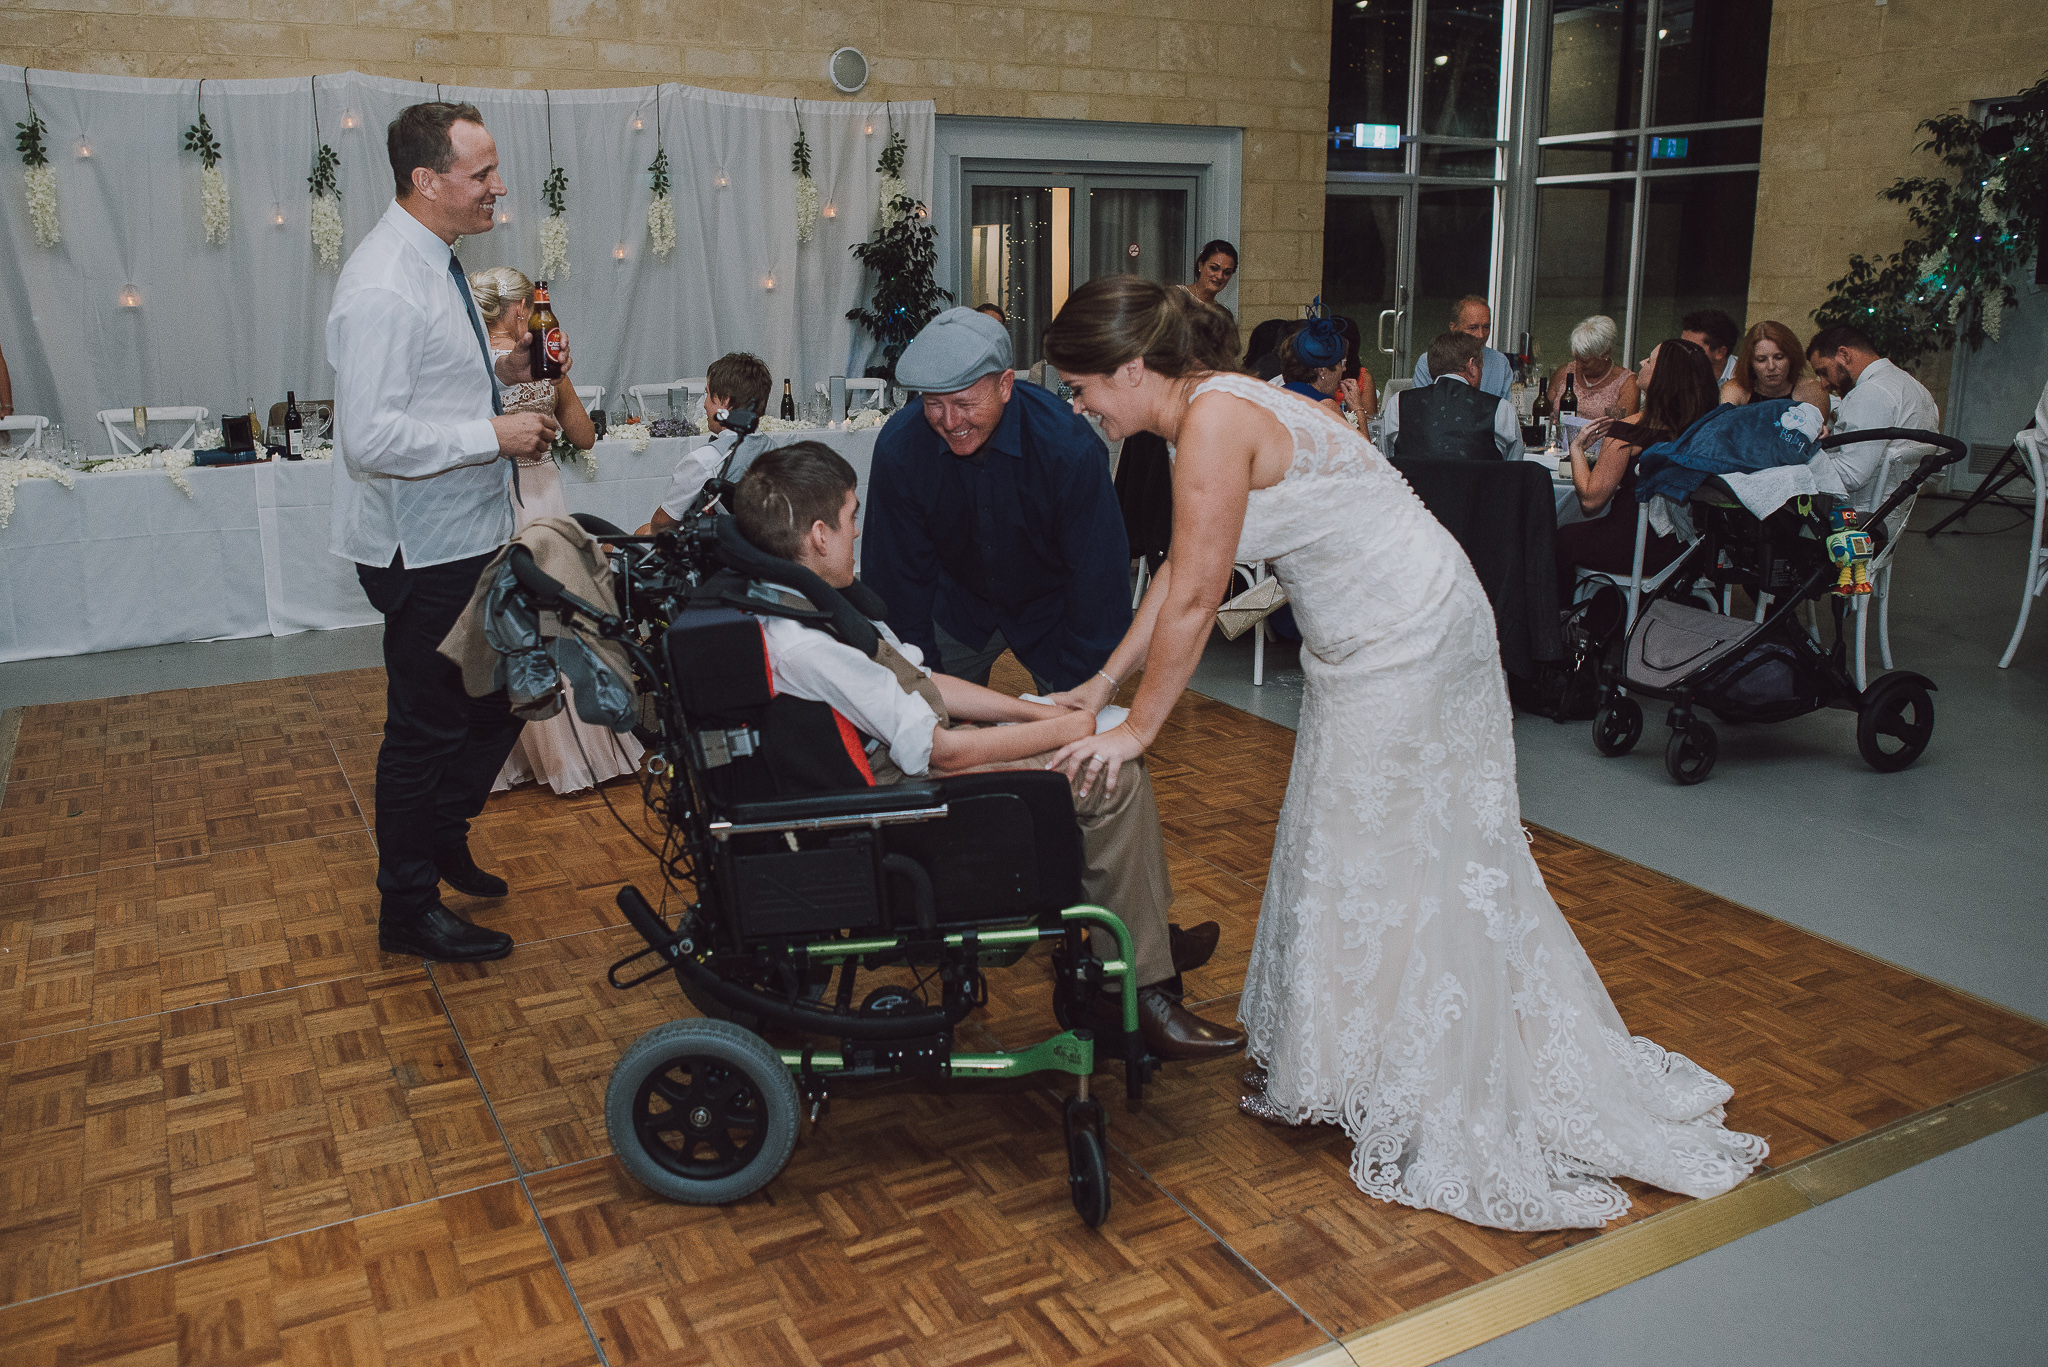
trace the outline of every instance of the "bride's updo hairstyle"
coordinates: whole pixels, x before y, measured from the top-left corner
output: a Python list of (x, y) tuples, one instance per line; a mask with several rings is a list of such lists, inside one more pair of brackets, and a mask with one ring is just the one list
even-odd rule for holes
[(1142, 358), (1148, 370), (1170, 378), (1211, 371), (1236, 372), (1237, 329), (1230, 313), (1195, 299), (1185, 290), (1123, 273), (1095, 278), (1074, 291), (1043, 337), (1044, 356), (1059, 370), (1079, 374), (1109, 374), (1131, 359)]
[(497, 266), (472, 273), (468, 278), (479, 312), (488, 324), (496, 322), (511, 302), (531, 303), (535, 293), (532, 281), (521, 272), (511, 267)]

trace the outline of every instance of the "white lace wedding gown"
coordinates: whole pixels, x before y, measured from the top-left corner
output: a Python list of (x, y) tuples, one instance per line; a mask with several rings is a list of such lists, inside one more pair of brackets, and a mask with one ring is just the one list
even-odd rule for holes
[[(545, 721), (528, 722), (492, 785), (492, 792), (506, 791), (519, 783), (538, 780), (558, 795), (571, 794), (635, 770), (645, 749), (633, 735), (582, 722), (574, 713), (573, 693), (565, 677), (563, 710)], [(523, 529), (539, 517), (571, 515), (561, 488), (559, 467), (550, 455), (518, 463), (518, 495), (514, 505), (516, 529)], [(505, 387), (502, 393), (503, 412), (555, 413), (557, 380), (538, 380)], [(507, 354), (509, 349), (493, 349), (493, 361)]]
[(1279, 485), (1252, 492), (1237, 558), (1269, 562), (1288, 592), (1302, 636), (1306, 697), (1240, 1010), (1252, 1057), (1268, 1069), (1267, 1098), (1290, 1120), (1338, 1123), (1355, 1143), (1351, 1174), (1365, 1193), (1489, 1226), (1523, 1230), (1598, 1226), (1629, 1208), (1616, 1175), (1701, 1198), (1730, 1189), (1767, 1155), (1765, 1141), (1721, 1126), (1730, 1087), (1689, 1060), (1630, 1033), (1543, 882), (1520, 821), (1510, 715), (1489, 603), (1462, 550), (1367, 440), (1305, 401), (1244, 376), (1212, 377), (1194, 391), (1231, 393), (1273, 412), (1294, 437), (1296, 459)]

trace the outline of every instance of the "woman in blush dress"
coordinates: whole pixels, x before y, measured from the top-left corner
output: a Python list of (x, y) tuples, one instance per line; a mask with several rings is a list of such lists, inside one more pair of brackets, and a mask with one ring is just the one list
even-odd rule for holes
[(1765, 1142), (1721, 1125), (1731, 1087), (1689, 1060), (1631, 1034), (1544, 884), (1520, 820), (1510, 714), (1490, 604), (1460, 547), (1367, 440), (1309, 400), (1232, 371), (1235, 330), (1218, 312), (1138, 276), (1113, 275), (1078, 288), (1046, 334), (1043, 350), (1112, 438), (1147, 429), (1177, 446), (1172, 550), (1105, 672), (1056, 701), (1099, 711), (1123, 677), (1145, 670), (1128, 718), (1117, 727), (1065, 747), (1053, 760), (1084, 793), (1152, 743), (1199, 660), (1234, 561), (1269, 561), (1297, 613), (1307, 682), (1297, 743), (1239, 1013), (1256, 1062), (1242, 1110), (1272, 1122), (1340, 1124), (1354, 1144), (1351, 1175), (1366, 1194), (1517, 1231), (1598, 1226), (1629, 1208), (1621, 1175), (1699, 1198), (1729, 1190), (1766, 1157)]
[[(546, 783), (557, 795), (580, 791), (635, 770), (645, 749), (633, 738), (577, 719), (565, 680), (563, 710), (545, 721), (529, 722), (494, 783), (494, 793), (530, 780)], [(534, 293), (532, 282), (518, 270), (501, 266), (470, 274), (471, 289), (488, 329), (493, 360), (526, 343)], [(504, 413), (539, 412), (555, 414), (565, 440), (586, 451), (596, 443), (595, 426), (566, 376), (572, 361), (564, 360), (564, 379), (532, 381), (507, 387), (501, 392)], [(515, 521), (520, 530), (542, 516), (570, 517), (558, 466), (550, 454), (531, 460), (519, 459)]]
[(1613, 363), (1612, 353), (1617, 341), (1617, 328), (1613, 318), (1596, 314), (1580, 322), (1569, 336), (1574, 359), (1554, 373), (1549, 384), (1550, 398), (1554, 408), (1562, 396), (1568, 373), (1572, 378), (1578, 415), (1589, 420), (1604, 417), (1620, 418), (1636, 410), (1639, 400), (1638, 380), (1632, 372)]

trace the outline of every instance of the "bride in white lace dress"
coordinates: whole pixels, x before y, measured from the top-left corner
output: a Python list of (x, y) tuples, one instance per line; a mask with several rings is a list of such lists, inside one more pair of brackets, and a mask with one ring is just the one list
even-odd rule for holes
[[(529, 780), (545, 783), (559, 796), (581, 791), (637, 769), (644, 748), (633, 736), (581, 721), (574, 713), (573, 696), (566, 696), (562, 710), (547, 720), (527, 723), (491, 788), (497, 793)], [(502, 265), (470, 274), (472, 292), (489, 329), (489, 344), (494, 361), (525, 341), (535, 295), (532, 282), (519, 271)], [(500, 395), (504, 413), (535, 412), (553, 413), (570, 443), (587, 451), (596, 441), (595, 426), (567, 378), (531, 381), (506, 387)], [(538, 517), (570, 517), (558, 466), (550, 453), (533, 460), (519, 459), (515, 529), (523, 529)]]
[(1339, 1124), (1355, 1143), (1351, 1173), (1366, 1194), (1505, 1229), (1595, 1228), (1629, 1208), (1619, 1175), (1699, 1198), (1730, 1189), (1766, 1157), (1765, 1141), (1722, 1126), (1730, 1086), (1684, 1057), (1630, 1033), (1544, 884), (1520, 822), (1511, 721), (1489, 603), (1462, 550), (1366, 439), (1304, 400), (1229, 370), (1236, 339), (1228, 323), (1177, 292), (1130, 276), (1110, 276), (1077, 290), (1045, 336), (1046, 353), (1111, 439), (1145, 428), (1177, 444), (1173, 548), (1125, 639), (1099, 676), (1063, 699), (1098, 711), (1135, 669), (1146, 673), (1125, 725), (1065, 749), (1054, 761), (1085, 787), (1151, 742), (1191, 675), (1234, 561), (1267, 561), (1287, 591), (1300, 629), (1307, 686), (1293, 763), (1239, 1013), (1256, 1063), (1244, 1109), (1265, 1119)]

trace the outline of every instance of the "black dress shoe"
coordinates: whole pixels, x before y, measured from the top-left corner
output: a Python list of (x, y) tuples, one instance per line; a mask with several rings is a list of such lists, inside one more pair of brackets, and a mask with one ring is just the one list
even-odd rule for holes
[(1188, 928), (1169, 923), (1169, 939), (1172, 964), (1177, 974), (1200, 968), (1209, 961), (1216, 949), (1220, 938), (1220, 926), (1213, 920)]
[(424, 958), (440, 962), (480, 962), (503, 958), (511, 952), (514, 942), (509, 935), (473, 925), (437, 903), (422, 914), (381, 914), (379, 922), (379, 946), (384, 952)]
[[(1224, 1056), (1242, 1049), (1246, 1039), (1241, 1031), (1205, 1020), (1186, 1010), (1165, 982), (1138, 989), (1139, 1029), (1148, 1052), (1168, 1061), (1194, 1061)], [(1098, 995), (1093, 1006), (1094, 1023), (1105, 1032), (1120, 1030), (1121, 1006), (1119, 995), (1106, 990)]]
[(466, 845), (452, 850), (436, 853), (435, 860), (440, 878), (456, 890), (470, 896), (496, 898), (505, 896), (510, 888), (505, 880), (479, 868)]

